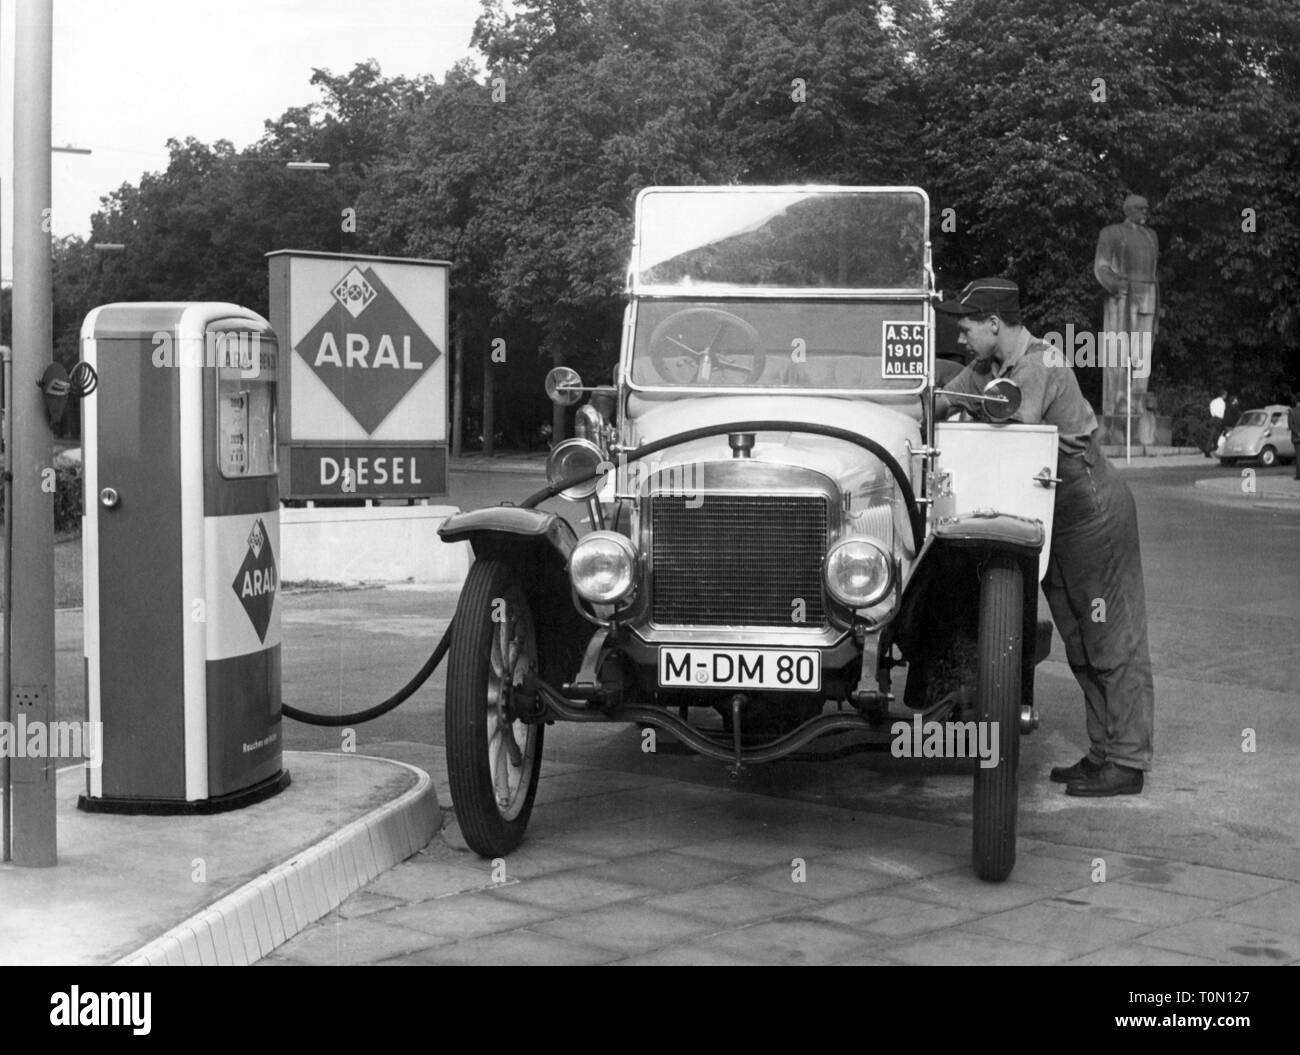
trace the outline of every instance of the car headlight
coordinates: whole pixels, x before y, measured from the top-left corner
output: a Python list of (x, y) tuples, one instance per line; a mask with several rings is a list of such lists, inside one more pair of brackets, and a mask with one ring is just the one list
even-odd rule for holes
[(834, 599), (844, 606), (855, 609), (868, 607), (882, 599), (890, 589), (893, 573), (893, 562), (890, 554), (881, 543), (874, 539), (861, 536), (851, 536), (835, 543), (828, 553), (825, 564), (825, 580), (829, 591)]
[(590, 602), (600, 604), (617, 604), (631, 596), (636, 587), (636, 552), (631, 542), (623, 535), (610, 531), (594, 531), (583, 537), (571, 552), (569, 570), (572, 583), (579, 595)]

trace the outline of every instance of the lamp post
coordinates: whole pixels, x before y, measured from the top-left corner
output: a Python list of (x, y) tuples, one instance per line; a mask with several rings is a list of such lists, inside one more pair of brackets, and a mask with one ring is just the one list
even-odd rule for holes
[[(52, 502), (53, 437), (38, 390), (39, 380), (52, 359), (52, 270), (49, 230), (52, 153), (91, 154), (90, 148), (52, 145), (52, 0), (20, 0), (17, 5), (14, 89), (14, 222), (13, 355), (6, 355), (5, 468), (8, 474), (4, 547), (4, 660), (0, 678), (0, 721), (11, 722), (16, 714), (28, 728), (50, 727), (55, 714), (53, 540)], [(40, 758), (0, 759), (0, 860), (43, 868), (57, 863), (56, 771), (51, 749)]]
[[(12, 389), (9, 395), (14, 440), (8, 457), (12, 480), (11, 551), (20, 554), (11, 571), (10, 617), (6, 621), (6, 653), (12, 688), (6, 686), (4, 711), (16, 710), (27, 726), (43, 722), (47, 730), (54, 713), (53, 493), (44, 486), (52, 474), (53, 442), (37, 385), (52, 356), (51, 263), (48, 223), (51, 189), (52, 0), (18, 0), (16, 12), (14, 107), (14, 276)], [(40, 867), (56, 865), (56, 771), (48, 750), (42, 758), (10, 759), (4, 808), (13, 825), (3, 832), (15, 864)]]

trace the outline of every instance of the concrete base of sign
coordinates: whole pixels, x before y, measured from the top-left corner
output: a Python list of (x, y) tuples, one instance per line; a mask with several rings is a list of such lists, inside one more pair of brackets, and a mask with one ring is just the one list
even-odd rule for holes
[[(1131, 443), (1135, 446), (1170, 446), (1172, 442), (1172, 417), (1167, 415), (1157, 415), (1147, 411), (1133, 417), (1131, 429)], [(1100, 420), (1101, 434), (1099, 438), (1103, 444), (1120, 445), (1126, 443), (1126, 433), (1128, 426), (1124, 415), (1102, 415)]]
[(394, 506), (283, 508), (280, 515), (281, 579), (284, 583), (307, 582), (352, 583), (356, 582), (454, 584), (463, 582), (472, 558), (468, 543), (445, 544), (436, 533), (446, 518), (458, 510), (453, 506), (423, 506)]

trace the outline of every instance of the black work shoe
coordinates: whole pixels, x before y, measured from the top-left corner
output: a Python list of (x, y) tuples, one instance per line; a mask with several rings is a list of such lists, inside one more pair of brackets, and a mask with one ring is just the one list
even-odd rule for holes
[(1137, 794), (1142, 791), (1144, 778), (1143, 771), (1109, 762), (1102, 765), (1094, 774), (1077, 779), (1067, 784), (1066, 795), (1086, 797), (1103, 797), (1127, 794)]
[(1091, 776), (1098, 772), (1103, 767), (1093, 761), (1086, 755), (1073, 765), (1068, 767), (1053, 767), (1050, 773), (1050, 781), (1060, 783), (1067, 783)]

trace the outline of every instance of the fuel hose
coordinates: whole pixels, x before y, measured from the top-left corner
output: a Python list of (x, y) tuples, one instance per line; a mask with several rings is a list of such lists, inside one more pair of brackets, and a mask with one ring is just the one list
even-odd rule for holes
[(443, 659), (450, 646), (451, 630), (450, 625), (433, 651), (421, 668), (408, 683), (392, 696), (364, 710), (344, 714), (328, 715), (304, 711), (286, 704), (282, 704), (282, 713), (289, 718), (310, 725), (329, 727), (338, 727), (367, 722), (376, 718), (394, 709), (406, 700), (424, 684)]

